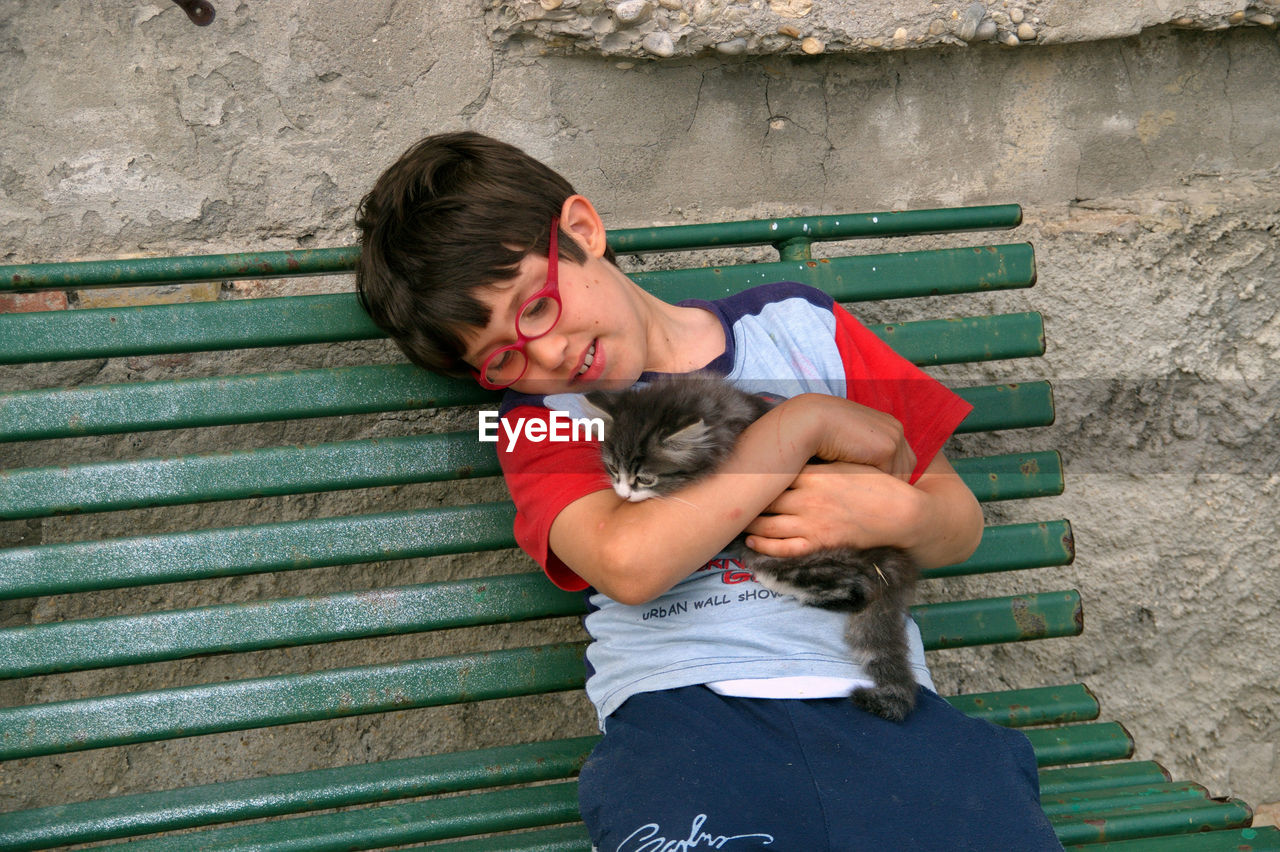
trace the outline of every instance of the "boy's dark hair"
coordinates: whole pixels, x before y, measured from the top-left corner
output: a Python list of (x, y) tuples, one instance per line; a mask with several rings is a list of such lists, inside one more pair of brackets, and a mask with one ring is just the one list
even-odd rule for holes
[[(435, 372), (463, 376), (470, 374), (461, 357), (466, 347), (461, 332), (466, 327), (484, 328), (491, 311), (473, 295), (476, 289), (513, 277), (527, 253), (548, 254), (550, 223), (575, 190), (563, 177), (516, 147), (470, 131), (432, 135), (414, 145), (380, 176), (357, 210), (356, 223), (363, 235), (355, 279), (360, 302), (375, 323), (389, 334), (413, 363)], [(576, 263), (585, 263), (586, 255), (574, 240), (561, 236), (558, 257)]]

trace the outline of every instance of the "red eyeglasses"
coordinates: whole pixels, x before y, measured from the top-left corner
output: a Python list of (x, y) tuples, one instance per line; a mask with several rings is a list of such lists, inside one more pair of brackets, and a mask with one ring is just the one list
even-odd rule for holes
[(528, 367), (528, 357), (525, 350), (527, 344), (549, 333), (557, 323), (562, 311), (558, 285), (558, 217), (553, 217), (549, 239), (547, 276), (545, 285), (521, 304), (516, 321), (517, 338), (514, 343), (500, 347), (487, 356), (478, 371), (473, 370), (473, 374), (482, 386), (491, 390), (505, 389), (521, 379)]

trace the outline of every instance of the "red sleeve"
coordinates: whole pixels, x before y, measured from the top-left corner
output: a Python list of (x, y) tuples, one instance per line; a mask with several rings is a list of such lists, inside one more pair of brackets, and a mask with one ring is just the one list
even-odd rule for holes
[(849, 399), (890, 414), (902, 423), (908, 443), (916, 455), (918, 462), (910, 481), (916, 481), (973, 407), (943, 385), (897, 353), (838, 304), (833, 304), (836, 321), (836, 344), (844, 365)]
[[(523, 429), (511, 448), (504, 428), (499, 429), (498, 454), (505, 481), (517, 509), (514, 532), (518, 545), (537, 562), (555, 585), (569, 591), (581, 591), (589, 585), (564, 564), (549, 548), (550, 527), (559, 513), (571, 503), (591, 493), (611, 488), (600, 458), (599, 442), (590, 440), (544, 441), (529, 440)], [(504, 414), (501, 419), (514, 424), (519, 419), (548, 422), (551, 414), (547, 409), (534, 406), (520, 406)]]

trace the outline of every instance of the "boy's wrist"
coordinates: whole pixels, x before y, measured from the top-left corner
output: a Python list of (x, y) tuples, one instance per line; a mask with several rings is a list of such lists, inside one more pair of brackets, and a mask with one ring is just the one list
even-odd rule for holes
[(815, 393), (804, 393), (785, 401), (781, 405), (790, 407), (788, 423), (794, 430), (789, 436), (812, 455), (827, 461), (844, 461), (872, 466), (907, 482), (916, 466), (915, 454), (906, 440), (902, 424), (892, 416), (839, 397)]
[(828, 400), (835, 398), (815, 393), (803, 393), (785, 400), (777, 408), (780, 418), (779, 425), (780, 433), (790, 446), (794, 447), (802, 458), (811, 458), (820, 455), (824, 448), (824, 444), (828, 436), (828, 427), (824, 422), (824, 409), (829, 405)]

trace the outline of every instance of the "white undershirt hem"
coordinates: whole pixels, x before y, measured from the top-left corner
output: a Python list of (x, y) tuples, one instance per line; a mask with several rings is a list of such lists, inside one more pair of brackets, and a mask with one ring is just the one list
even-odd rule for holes
[(782, 677), (723, 680), (707, 683), (707, 687), (718, 694), (733, 697), (787, 699), (814, 699), (847, 697), (856, 689), (875, 686), (871, 680), (853, 678), (820, 676), (788, 676)]

